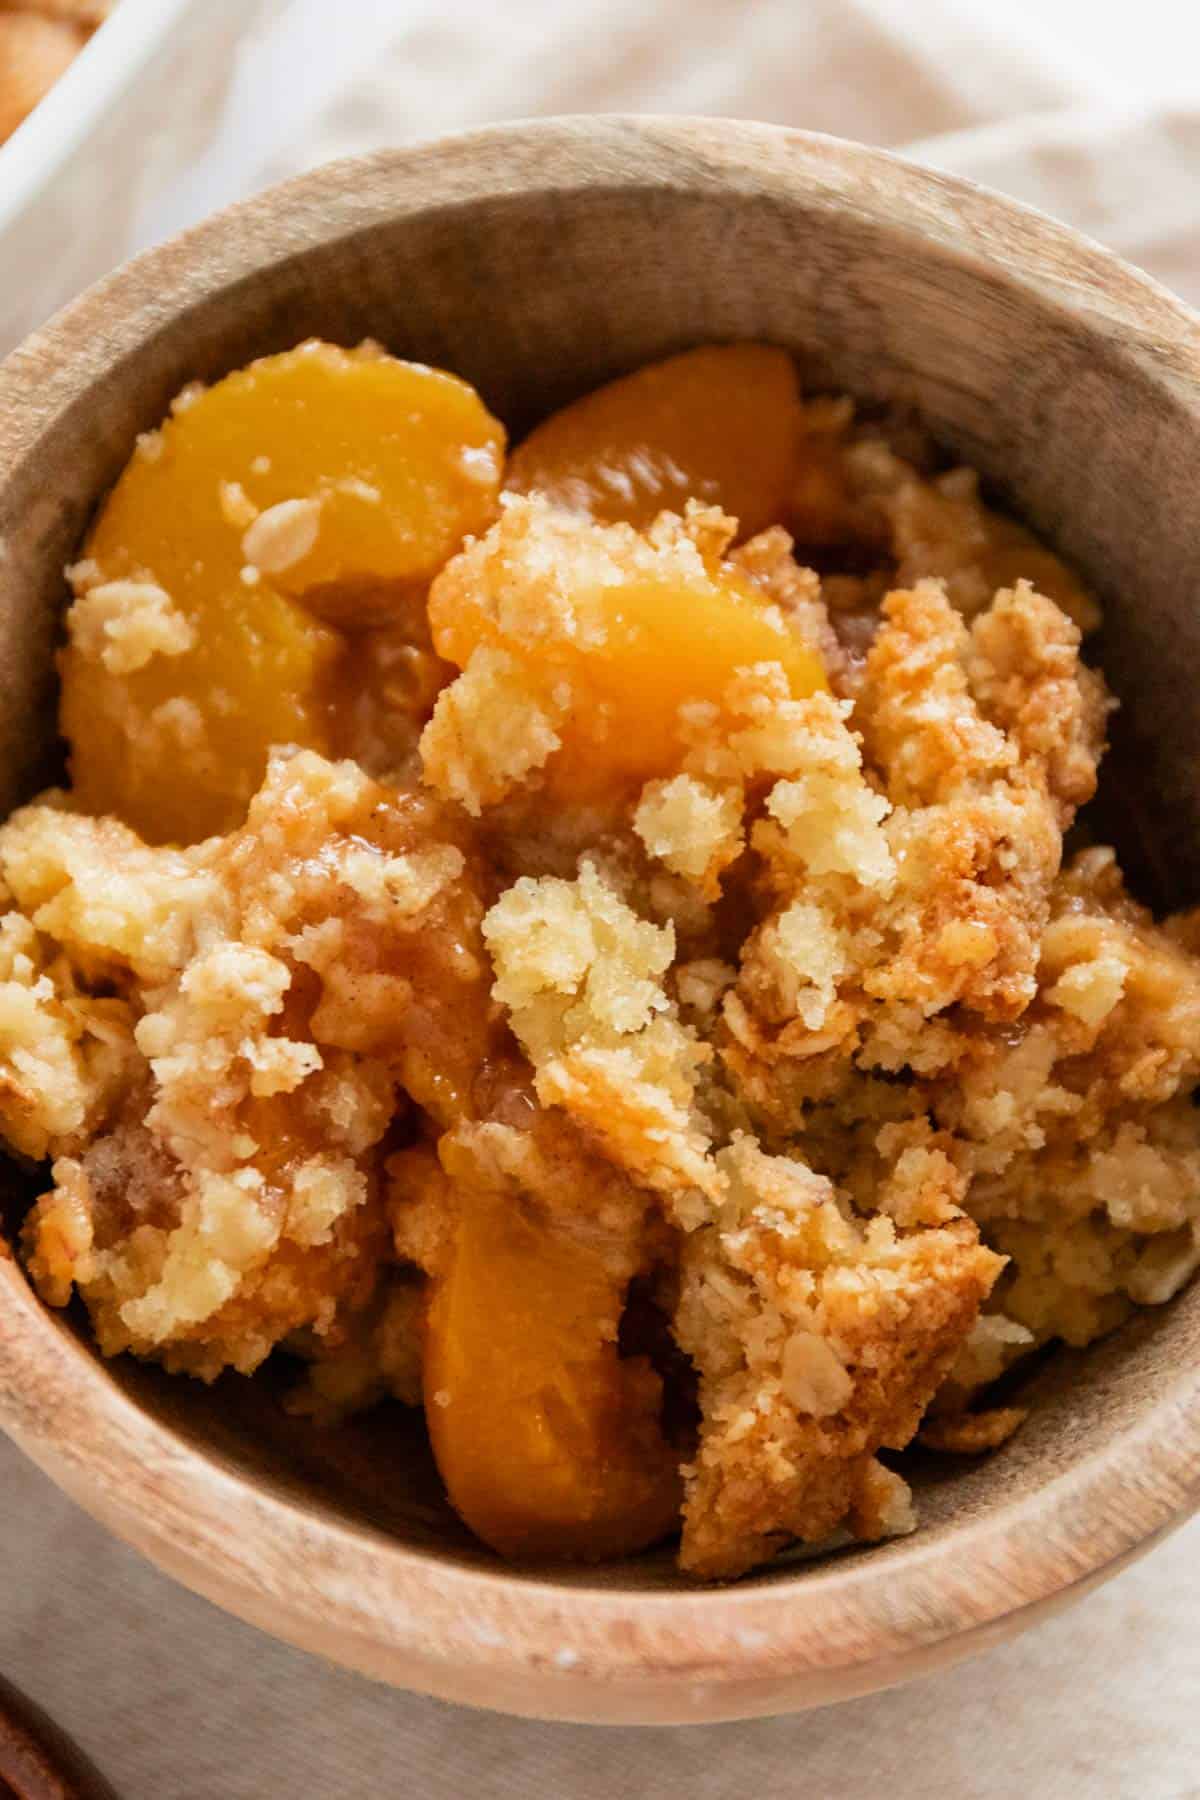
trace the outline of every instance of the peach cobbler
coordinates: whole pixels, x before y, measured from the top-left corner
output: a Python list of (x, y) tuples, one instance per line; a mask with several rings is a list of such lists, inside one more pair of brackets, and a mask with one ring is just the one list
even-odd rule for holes
[(423, 1409), (450, 1501), (481, 1539), (508, 1557), (603, 1559), (681, 1533), (680, 1566), (699, 1578), (736, 1576), (794, 1543), (904, 1533), (915, 1522), (907, 1483), (885, 1457), (914, 1439), (960, 1454), (998, 1447), (1023, 1417), (997, 1378), (1052, 1339), (1079, 1346), (1178, 1290), (1200, 1257), (1200, 919), (1156, 920), (1127, 894), (1112, 850), (1092, 844), (1064, 857), (1064, 835), (1094, 790), (1112, 701), (1079, 650), (1099, 613), (1073, 572), (934, 453), (912, 419), (801, 392), (787, 354), (756, 345), (695, 349), (614, 382), (550, 417), (515, 448), (466, 382), (382, 351), (311, 342), (179, 395), (161, 428), (143, 435), (71, 568), (59, 714), (71, 777), (0, 827), (0, 1126), (17, 1157), (50, 1166), (23, 1230), (27, 1268), (51, 1306), (80, 1296), (103, 1354), (129, 1352), (207, 1381), (287, 1351), (312, 1430), (389, 1395)]
[(0, 146), (12, 135), (66, 71), (85, 44), (111, 13), (115, 0), (0, 0)]

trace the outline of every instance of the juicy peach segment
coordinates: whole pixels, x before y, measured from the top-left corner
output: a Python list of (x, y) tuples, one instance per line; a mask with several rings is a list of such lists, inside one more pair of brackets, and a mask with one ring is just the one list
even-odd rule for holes
[(386, 356), (371, 345), (350, 351), (315, 342), (252, 364), (206, 390), (188, 390), (159, 431), (145, 438), (101, 511), (75, 575), (78, 597), (62, 662), (62, 717), (79, 804), (89, 811), (115, 812), (153, 841), (195, 839), (236, 825), (261, 779), (269, 746), (289, 742), (329, 750), (331, 682), (344, 646), (339, 630), (383, 622), (419, 592), (467, 535), (485, 527), (495, 510), (505, 435), (471, 388), (453, 376)]
[[(536, 500), (513, 501), (489, 534), (449, 564), (430, 590), (429, 611), (436, 650), (467, 673), (442, 696), (422, 743), (427, 778), (441, 786), (441, 765), (474, 744), (482, 757), (505, 740), (506, 721), (498, 716), (505, 679), (517, 684), (554, 730), (556, 748), (544, 760), (551, 785), (578, 798), (595, 799), (678, 769), (683, 752), (681, 708), (701, 702), (719, 706), (736, 669), (762, 662), (781, 663), (795, 698), (825, 685), (821, 663), (745, 575), (716, 556), (704, 555), (682, 529), (648, 539), (625, 527), (584, 526)], [(485, 773), (477, 795), (456, 793), (474, 812), (500, 795)]]
[(781, 662), (794, 694), (806, 694), (824, 682), (821, 669), (813, 655), (770, 620), (756, 589), (730, 569), (687, 584), (648, 575), (604, 592), (606, 637), (603, 649), (567, 657), (579, 709), (562, 727), (564, 758), (578, 775), (597, 761), (608, 777), (640, 780), (669, 771), (679, 763), (679, 708), (702, 700), (718, 705), (735, 668), (764, 661)]
[(438, 1466), (455, 1509), (481, 1539), (504, 1556), (596, 1560), (634, 1552), (663, 1537), (677, 1524), (681, 1491), (676, 1459), (660, 1433), (661, 1383), (645, 1357), (619, 1358), (615, 1339), (623, 1295), (601, 1256), (576, 1237), (527, 1219), (510, 1196), (463, 1194), (446, 1273), (435, 1283), (428, 1317), (424, 1382), (427, 1421)]
[(338, 637), (264, 586), (254, 591), (241, 586), (234, 568), (204, 594), (195, 582), (175, 579), (180, 605), (155, 582), (138, 582), (160, 611), (182, 622), (178, 650), (160, 650), (133, 664), (105, 657), (105, 647), (84, 636), (83, 620), (112, 595), (126, 618), (131, 607), (128, 582), (102, 578), (81, 593), (67, 618), (71, 639), (60, 657), (60, 729), (68, 741), (75, 799), (83, 812), (117, 815), (151, 843), (190, 843), (238, 824), (261, 781), (270, 745), (292, 743), (328, 749), (322, 688), (338, 658)]
[(648, 525), (660, 510), (682, 511), (690, 497), (716, 504), (739, 521), (740, 535), (749, 536), (786, 516), (802, 432), (802, 416), (795, 367), (785, 351), (764, 345), (742, 344), (698, 348), (646, 367), (603, 386), (542, 422), (510, 456), (505, 486), (517, 493), (540, 492), (558, 505), (601, 521)]

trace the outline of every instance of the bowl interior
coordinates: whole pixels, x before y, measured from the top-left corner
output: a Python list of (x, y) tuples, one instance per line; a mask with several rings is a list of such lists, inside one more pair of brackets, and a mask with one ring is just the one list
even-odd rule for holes
[[(28, 796), (54, 762), (52, 646), (64, 594), (60, 575), (98, 498), (178, 388), (315, 333), (348, 344), (370, 334), (398, 353), (453, 369), (473, 382), (514, 433), (606, 376), (696, 342), (769, 339), (796, 352), (807, 386), (916, 403), (945, 445), (967, 458), (1086, 572), (1107, 606), (1100, 656), (1122, 702), (1105, 783), (1105, 820), (1143, 897), (1175, 906), (1200, 894), (1200, 617), (1191, 599), (1200, 581), (1200, 539), (1188, 493), (1200, 440), (1192, 376), (1172, 351), (1133, 340), (1106, 317), (1110, 263), (1081, 245), (1060, 265), (1061, 240), (1035, 219), (872, 156), (848, 179), (848, 159), (809, 141), (802, 168), (777, 147), (756, 167), (709, 166), (702, 140), (594, 129), (587, 166), (565, 178), (542, 140), (538, 165), (514, 149), (487, 195), (472, 191), (445, 160), (426, 197), (403, 159), (364, 164), (357, 174), (247, 208), (220, 236), (210, 226), (145, 268), (120, 277), (108, 303), (140, 311), (140, 329), (78, 354), (90, 363), (86, 383), (69, 372), (70, 317), (21, 354), (7, 376), (44, 415), (0, 468), (0, 805)], [(274, 1375), (202, 1388), (120, 1360), (105, 1375), (189, 1444), (320, 1519), (377, 1532), (461, 1568), (494, 1568), (442, 1500), (420, 1425), (399, 1407), (327, 1433), (282, 1415)], [(1200, 1289), (1082, 1356), (1055, 1356), (1031, 1380), (1040, 1403), (1025, 1431), (986, 1463), (912, 1458), (925, 1525), (920, 1538), (871, 1552), (885, 1567), (1102, 1452), (1175, 1385), (1200, 1353)], [(644, 1590), (678, 1585), (668, 1553), (594, 1571), (540, 1573), (560, 1584)], [(805, 1578), (806, 1567), (783, 1566), (754, 1578), (754, 1586)], [(889, 178), (910, 195), (893, 218), (886, 202)]]

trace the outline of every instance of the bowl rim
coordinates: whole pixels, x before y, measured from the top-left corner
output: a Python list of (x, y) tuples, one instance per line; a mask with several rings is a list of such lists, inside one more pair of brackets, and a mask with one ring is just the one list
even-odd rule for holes
[[(525, 1573), (459, 1568), (366, 1526), (351, 1525), (259, 1487), (143, 1412), (38, 1300), (0, 1239), (0, 1427), (91, 1513), (191, 1588), (273, 1634), (393, 1684), (541, 1718), (660, 1723), (757, 1716), (868, 1691), (952, 1661), (1001, 1637), (1115, 1571), (1200, 1506), (1200, 1371), (1181, 1370), (1169, 1393), (1099, 1449), (1032, 1493), (986, 1510), (924, 1549), (918, 1535), (878, 1581), (869, 1555), (806, 1567), (802, 1593), (785, 1576), (728, 1587), (654, 1592), (561, 1586)], [(1127, 340), (1125, 351), (1160, 389), (1200, 404), (1200, 322), (1180, 300), (1097, 245), (1019, 203), (876, 150), (813, 134), (726, 120), (599, 115), (508, 124), (325, 166), (232, 207), (134, 260), (67, 307), (0, 365), (0, 484), (89, 385), (206, 297), (320, 243), (327, 246), (379, 222), (502, 195), (573, 191), (615, 181), (730, 193), (771, 190), (927, 240), (932, 250), (1005, 276)]]

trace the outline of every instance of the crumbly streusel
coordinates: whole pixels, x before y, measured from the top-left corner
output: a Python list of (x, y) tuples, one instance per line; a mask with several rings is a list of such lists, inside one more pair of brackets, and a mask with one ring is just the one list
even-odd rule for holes
[[(1158, 923), (1126, 893), (1112, 850), (1092, 847), (1063, 862), (1063, 835), (1095, 789), (1111, 701), (1079, 651), (1096, 606), (1059, 559), (984, 505), (969, 471), (935, 474), (842, 402), (812, 401), (791, 521), (738, 544), (736, 520), (699, 503), (638, 533), (517, 496), (435, 576), (427, 602), (439, 662), (417, 634), (426, 696), (417, 774), (371, 718), (356, 759), (280, 746), (240, 827), (190, 846), (147, 844), (119, 821), (75, 812), (69, 792), (43, 796), (0, 828), (0, 1127), (15, 1151), (52, 1167), (24, 1235), (32, 1275), (51, 1304), (81, 1293), (105, 1353), (128, 1350), (202, 1377), (254, 1368), (279, 1344), (314, 1363), (298, 1408), (326, 1418), (389, 1393), (420, 1401), (427, 1302), (453, 1265), (455, 1233), (472, 1194), (529, 1219), (593, 1264), (610, 1379), (629, 1282), (647, 1281), (695, 1380), (696, 1430), (682, 1443), (682, 1567), (703, 1578), (738, 1575), (792, 1541), (905, 1532), (915, 1522), (905, 1481), (878, 1459), (914, 1438), (960, 1453), (994, 1448), (1021, 1423), (1020, 1406), (988, 1407), (987, 1386), (1037, 1344), (1090, 1342), (1137, 1306), (1167, 1301), (1200, 1263), (1200, 933), (1193, 918)], [(604, 659), (621, 651), (622, 597), (665, 582), (702, 608), (727, 592), (752, 612), (760, 653), (678, 707), (642, 771)], [(187, 652), (194, 628), (157, 582), (77, 566), (72, 649), (117, 676)], [(319, 518), (299, 500), (259, 514), (238, 486), (220, 504), (263, 579), (311, 553)], [(829, 572), (850, 545), (866, 573)]]

